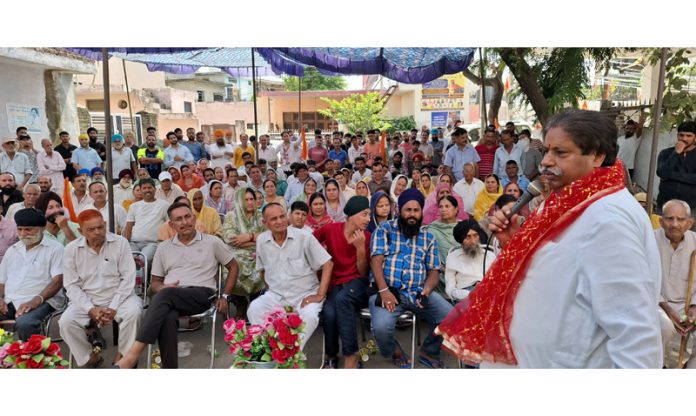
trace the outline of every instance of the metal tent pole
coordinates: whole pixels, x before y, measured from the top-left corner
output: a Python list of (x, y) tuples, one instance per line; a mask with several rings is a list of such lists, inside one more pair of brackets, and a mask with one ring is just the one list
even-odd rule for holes
[(106, 149), (106, 171), (108, 199), (107, 203), (109, 216), (109, 231), (113, 233), (115, 224), (114, 217), (114, 208), (113, 203), (114, 199), (113, 184), (111, 142), (111, 138), (113, 131), (111, 120), (110, 99), (110, 91), (109, 68), (108, 63), (109, 57), (107, 48), (102, 48), (102, 52), (104, 103), (105, 125), (105, 136), (104, 140)]

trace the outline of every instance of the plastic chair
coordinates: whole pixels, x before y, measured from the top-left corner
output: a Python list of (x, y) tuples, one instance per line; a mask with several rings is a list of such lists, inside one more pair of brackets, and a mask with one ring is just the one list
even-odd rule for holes
[[(215, 354), (216, 323), (217, 319), (217, 302), (218, 296), (215, 296), (211, 303), (211, 306), (204, 312), (194, 315), (187, 316), (189, 318), (196, 318), (198, 319), (211, 318), (211, 342), (209, 347), (210, 353), (210, 364), (209, 368), (212, 369), (214, 364)], [(218, 275), (217, 280), (218, 285), (216, 294), (222, 293), (222, 266), (218, 266)], [(147, 366), (149, 369), (151, 364), (150, 362), (152, 354), (152, 343), (148, 347), (147, 356), (148, 354), (147, 362)], [(187, 317), (185, 316), (179, 316), (182, 317)]]
[[(410, 311), (405, 311), (397, 318), (397, 322), (406, 323), (410, 323), (412, 326), (411, 353), (411, 368), (414, 368), (415, 362), (415, 353), (416, 341), (420, 346), (421, 342), (420, 337), (420, 332), (417, 327), (417, 319), (415, 314)], [(368, 307), (360, 310), (360, 323), (362, 334), (363, 342), (367, 341), (366, 340), (364, 324), (363, 320), (371, 320), (371, 315)]]

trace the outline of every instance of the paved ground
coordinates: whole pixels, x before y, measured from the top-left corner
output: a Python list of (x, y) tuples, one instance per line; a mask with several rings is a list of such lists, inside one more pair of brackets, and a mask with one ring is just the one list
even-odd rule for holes
[[(191, 355), (179, 359), (179, 367), (200, 369), (209, 368), (210, 362), (210, 355), (206, 347), (210, 344), (210, 322), (204, 322), (203, 328), (193, 332), (180, 333), (179, 341), (187, 341), (193, 344)], [(305, 353), (307, 357), (307, 368), (319, 368), (323, 362), (322, 353), (323, 330), (320, 326), (315, 332), (305, 347)], [(213, 368), (229, 368), (232, 361), (226, 344), (223, 338), (224, 332), (222, 328), (223, 319), (218, 319), (216, 325), (216, 349), (219, 355), (214, 361)], [(108, 348), (101, 353), (104, 358), (103, 368), (108, 368), (117, 352), (117, 348), (113, 346), (113, 339), (111, 327), (106, 327), (102, 332), (108, 344)], [(364, 362), (364, 368), (373, 369), (396, 369), (391, 360), (382, 357), (377, 353), (370, 356), (368, 361)], [(411, 338), (412, 331), (410, 326), (406, 328), (398, 328), (396, 332), (397, 338), (401, 346), (410, 354)], [(442, 358), (449, 368), (457, 368), (457, 360), (452, 356), (443, 352)], [(60, 342), (61, 349), (67, 360), (69, 349), (65, 342)], [(366, 337), (368, 341), (372, 338), (368, 322), (365, 326)], [(419, 325), (421, 336), (424, 340), (427, 330), (425, 325)], [(145, 353), (139, 363), (138, 368), (145, 368)], [(56, 337), (58, 329), (55, 325), (51, 330), (51, 336)], [(366, 345), (359, 332), (360, 347)], [(416, 368), (426, 368), (416, 360)], [(418, 346), (416, 346), (416, 357), (418, 353)]]

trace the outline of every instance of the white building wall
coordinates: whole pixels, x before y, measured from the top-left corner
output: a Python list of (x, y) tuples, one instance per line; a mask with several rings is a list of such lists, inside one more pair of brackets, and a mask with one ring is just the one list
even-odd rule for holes
[[(0, 137), (10, 136), (15, 137), (15, 130), (11, 127), (8, 119), (7, 104), (20, 104), (35, 107), (39, 109), (41, 119), (40, 124), (42, 132), (39, 134), (32, 132), (30, 134), (36, 143), (40, 143), (40, 137), (48, 137), (48, 130), (46, 114), (46, 97), (43, 74), (43, 69), (26, 65), (9, 63), (13, 61), (0, 61), (0, 85), (2, 89), (2, 93), (0, 93)], [(73, 132), (77, 132), (77, 128), (75, 124)]]

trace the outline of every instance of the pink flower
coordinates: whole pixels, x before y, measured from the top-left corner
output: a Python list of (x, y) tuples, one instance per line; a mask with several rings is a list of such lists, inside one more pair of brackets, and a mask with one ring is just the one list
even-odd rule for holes
[(249, 351), (251, 350), (252, 342), (249, 341), (245, 339), (246, 340), (241, 341), (240, 344), (241, 348), (245, 351)]
[(223, 328), (226, 332), (231, 330), (231, 329), (235, 328), (235, 323), (234, 319), (229, 319), (225, 321), (223, 325)]
[(243, 320), (237, 320), (234, 325), (236, 330), (242, 330), (245, 328), (246, 324), (247, 323)]
[(233, 333), (229, 332), (228, 332), (224, 335), (224, 339), (226, 343), (229, 343), (233, 341), (235, 337)]
[(259, 325), (251, 325), (248, 329), (248, 334), (252, 337), (256, 337), (264, 333), (264, 328)]

